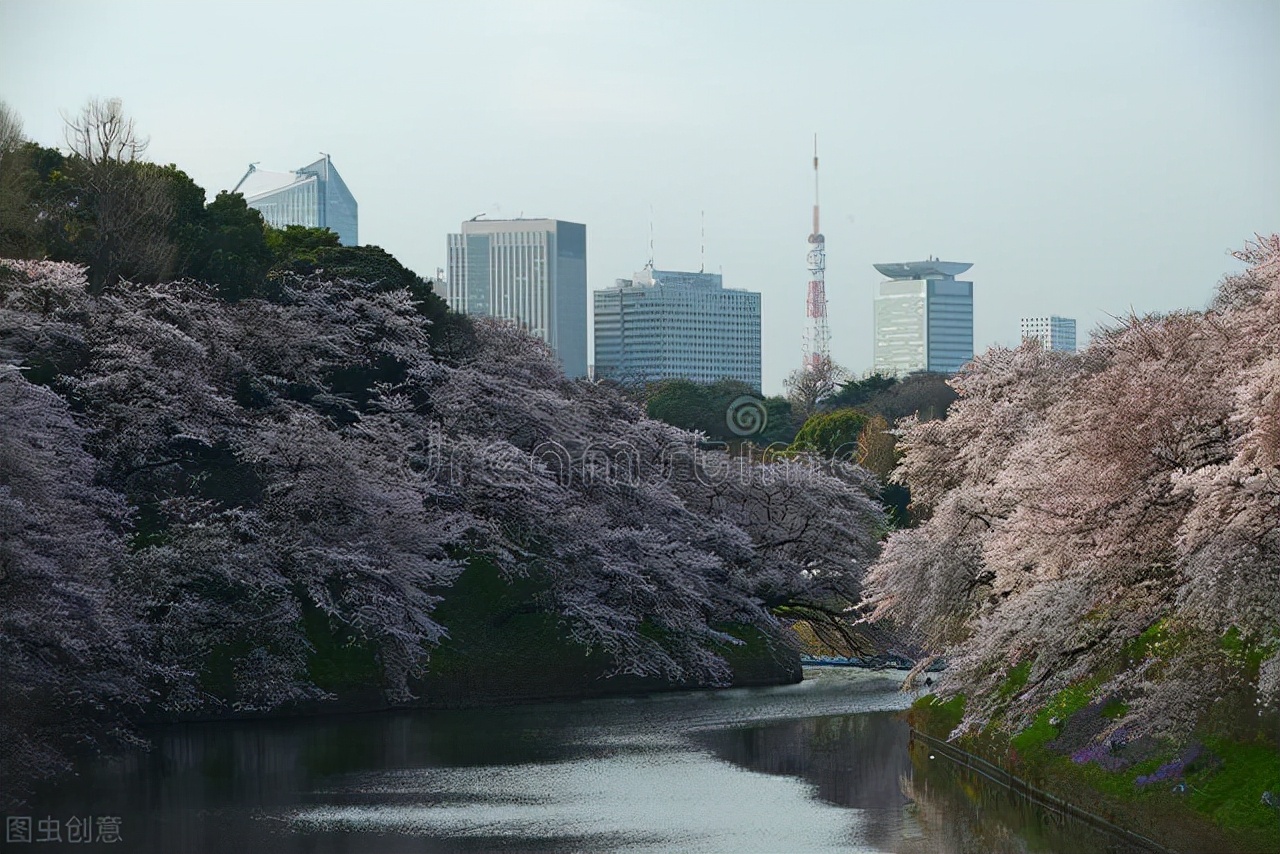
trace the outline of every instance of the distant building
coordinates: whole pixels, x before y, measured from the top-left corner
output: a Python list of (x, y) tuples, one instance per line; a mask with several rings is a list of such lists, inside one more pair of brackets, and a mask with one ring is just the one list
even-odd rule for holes
[(1077, 348), (1076, 323), (1074, 319), (1056, 316), (1021, 318), (1021, 337), (1023, 341), (1034, 339), (1039, 341), (1045, 350), (1075, 352)]
[(613, 287), (594, 291), (595, 375), (597, 379), (612, 379), (622, 382), (642, 382), (676, 378), (708, 383), (729, 377), (761, 390), (761, 295), (757, 292), (724, 288), (721, 274), (658, 270), (648, 267), (627, 279), (618, 279)]
[(462, 313), (496, 317), (516, 322), (548, 344), (556, 352), (568, 377), (587, 377), (587, 290), (585, 225), (551, 219), (516, 219), (512, 220), (472, 220), (461, 224), (461, 231), (447, 236), (447, 281), (442, 295), (454, 310)]
[(327, 228), (337, 233), (341, 245), (358, 246), (358, 204), (326, 154), (323, 158), (292, 172), (271, 172), (251, 166), (234, 191), (243, 193), (247, 206), (260, 211), (268, 224), (278, 228), (294, 225)]
[(874, 370), (885, 374), (902, 375), (918, 371), (954, 373), (973, 357), (973, 283), (968, 281), (958, 281), (955, 277), (972, 267), (971, 263), (939, 261), (931, 258), (925, 261), (874, 265), (888, 279), (880, 283), (874, 299)]

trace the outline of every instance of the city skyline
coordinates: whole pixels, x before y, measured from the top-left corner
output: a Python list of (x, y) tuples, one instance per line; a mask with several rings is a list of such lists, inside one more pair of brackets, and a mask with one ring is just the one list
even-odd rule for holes
[[(260, 65), (190, 61), (244, 40), (245, 16), (216, 4), (29, 2), (0, 1), (0, 96), (21, 116), (30, 139), (62, 146), (62, 117), (92, 96), (118, 96), (152, 142), (148, 158), (178, 165), (211, 194), (232, 187), (249, 161), (288, 165), (329, 150), (361, 205), (361, 241), (381, 246), (425, 277), (445, 265), (443, 235), (480, 210), (495, 218), (545, 215), (588, 224), (589, 290), (606, 288), (619, 269), (635, 269), (647, 258), (651, 221), (657, 267), (696, 270), (704, 249), (735, 285), (762, 293), (764, 391), (775, 394), (801, 359), (808, 274), (800, 251), (812, 222), (812, 134), (821, 136), (827, 295), (832, 357), (856, 373), (872, 365), (874, 263), (884, 258), (965, 257), (978, 265), (974, 349), (1018, 344), (1018, 319), (1038, 313), (1046, 300), (1079, 322), (1080, 336), (1118, 316), (1204, 307), (1220, 277), (1241, 267), (1226, 254), (1257, 233), (1280, 228), (1280, 62), (1266, 40), (1280, 25), (1280, 10), (1271, 4), (1115, 3), (1083, 15), (1071, 4), (817, 4), (824, 26), (783, 4), (760, 4), (744, 16), (739, 5), (600, 2), (502, 3), (494, 14), (444, 4), (412, 10), (371, 3), (341, 27), (272, 45), (278, 84), (305, 68), (311, 98), (286, 97), (261, 83)], [(617, 61), (617, 45), (639, 41), (680, 48), (680, 67)], [(254, 7), (253, 28), (285, 32), (317, 5), (281, 3)], [(467, 67), (461, 87), (440, 69)], [(915, 126), (947, 128), (945, 135), (909, 132)], [(112, 62), (99, 61), (105, 43), (113, 45)], [(344, 61), (314, 63), (317, 51)]]

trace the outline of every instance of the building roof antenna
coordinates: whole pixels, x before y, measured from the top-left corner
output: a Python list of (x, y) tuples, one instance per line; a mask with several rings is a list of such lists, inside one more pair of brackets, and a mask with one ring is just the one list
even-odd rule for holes
[(701, 213), (701, 236), (700, 259), (700, 273), (705, 273), (705, 209)]
[(653, 205), (650, 203), (650, 229), (649, 254), (647, 266), (651, 269), (654, 267), (654, 222)]

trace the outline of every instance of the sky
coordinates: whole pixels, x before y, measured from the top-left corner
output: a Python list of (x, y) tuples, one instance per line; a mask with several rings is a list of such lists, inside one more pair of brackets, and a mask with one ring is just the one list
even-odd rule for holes
[(652, 228), (656, 267), (723, 272), (725, 285), (762, 292), (764, 388), (775, 394), (801, 359), (811, 209), (813, 134), (818, 134), (832, 356), (856, 375), (871, 368), (874, 263), (940, 258), (973, 263), (976, 349), (1017, 343), (1021, 316), (1055, 314), (1077, 318), (1082, 345), (1091, 330), (1129, 314), (1204, 308), (1221, 276), (1241, 267), (1228, 253), (1256, 234), (1280, 229), (1280, 3), (1260, 2), (888, 2), (664, 2), (653, 0), (488, 0), (483, 3), (246, 3), (0, 0), (0, 97), (22, 117), (28, 138), (63, 148), (62, 121), (91, 97), (118, 97), (150, 140), (149, 158), (181, 167), (211, 195), (234, 186), (252, 161), (277, 171), (301, 167), (327, 151), (359, 203), (361, 241), (381, 246), (423, 276), (445, 266), (445, 235), (479, 212), (493, 218), (548, 216), (587, 224), (589, 289), (603, 288), (645, 266)]

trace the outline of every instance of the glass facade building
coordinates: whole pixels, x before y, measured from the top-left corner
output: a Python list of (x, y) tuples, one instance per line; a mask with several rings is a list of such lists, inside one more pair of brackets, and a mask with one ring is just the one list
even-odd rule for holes
[(447, 235), (447, 274), (442, 295), (455, 311), (468, 314), (490, 316), (512, 321), (547, 343), (556, 353), (568, 377), (587, 377), (587, 293), (585, 225), (551, 219), (517, 219), (513, 220), (474, 220), (463, 223), (459, 233)]
[(1039, 341), (1044, 349), (1056, 351), (1075, 352), (1077, 348), (1076, 323), (1075, 319), (1056, 316), (1022, 318), (1020, 324), (1022, 341), (1033, 340)]
[(968, 281), (958, 281), (955, 277), (972, 267), (970, 263), (929, 261), (874, 265), (887, 279), (880, 284), (874, 300), (874, 370), (885, 374), (903, 375), (919, 371), (954, 373), (973, 357), (973, 283)]
[(294, 225), (327, 228), (337, 233), (341, 245), (358, 246), (358, 204), (326, 154), (323, 158), (290, 173), (270, 172), (252, 166), (235, 190), (244, 193), (246, 205), (261, 212), (266, 223), (278, 228)]
[(633, 384), (675, 378), (707, 383), (730, 377), (761, 390), (761, 295), (756, 292), (724, 288), (720, 274), (656, 270), (648, 266), (630, 279), (617, 279), (614, 287), (594, 292), (595, 377)]

